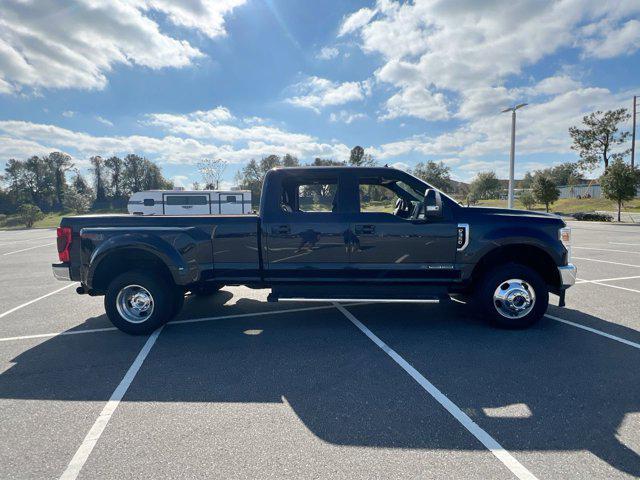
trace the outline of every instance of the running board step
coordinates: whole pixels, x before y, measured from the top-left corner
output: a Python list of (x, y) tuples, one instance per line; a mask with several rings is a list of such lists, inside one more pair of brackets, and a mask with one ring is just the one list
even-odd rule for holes
[(422, 287), (403, 285), (382, 285), (378, 286), (366, 285), (281, 285), (273, 287), (268, 297), (269, 302), (287, 301), (304, 302), (371, 302), (394, 303), (438, 303), (444, 298), (448, 298), (448, 293), (445, 288), (436, 286)]
[(391, 299), (377, 298), (313, 298), (291, 297), (277, 297), (273, 298), (271, 293), (268, 299), (269, 302), (332, 302), (359, 303), (425, 303), (436, 304), (440, 303), (440, 299), (436, 298), (404, 299), (395, 298)]

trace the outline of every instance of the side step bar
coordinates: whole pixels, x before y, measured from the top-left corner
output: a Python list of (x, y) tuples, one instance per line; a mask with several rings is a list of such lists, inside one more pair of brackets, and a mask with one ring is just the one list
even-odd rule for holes
[(441, 299), (436, 297), (408, 298), (385, 298), (377, 297), (373, 298), (361, 297), (332, 297), (328, 296), (324, 297), (317, 297), (311, 296), (307, 297), (279, 295), (277, 293), (271, 292), (267, 298), (267, 302), (324, 302), (322, 303), (333, 302), (360, 303), (422, 303), (435, 304), (440, 303)]
[(301, 298), (291, 297), (289, 298), (278, 298), (274, 300), (269, 300), (267, 301), (284, 302), (336, 302), (359, 303), (427, 303), (436, 304), (440, 302), (440, 300), (436, 298), (430, 299), (401, 299), (395, 298), (391, 299), (369, 298)]

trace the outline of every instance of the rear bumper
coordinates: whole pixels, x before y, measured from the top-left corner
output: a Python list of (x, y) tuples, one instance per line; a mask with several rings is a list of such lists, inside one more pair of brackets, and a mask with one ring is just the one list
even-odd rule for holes
[(577, 269), (574, 264), (569, 263), (568, 265), (558, 267), (559, 274), (561, 279), (561, 288), (565, 289), (575, 284), (577, 275)]
[(62, 263), (60, 264), (52, 264), (53, 275), (57, 280), (66, 281), (71, 281), (70, 267), (69, 264)]

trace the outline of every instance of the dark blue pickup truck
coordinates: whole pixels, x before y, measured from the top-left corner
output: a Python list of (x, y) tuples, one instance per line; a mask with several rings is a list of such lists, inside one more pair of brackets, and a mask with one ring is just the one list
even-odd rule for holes
[(570, 262), (571, 233), (564, 222), (555, 215), (515, 210), (466, 207), (405, 172), (390, 168), (305, 167), (276, 169), (268, 172), (263, 186), (259, 215), (225, 216), (183, 216), (89, 215), (63, 218), (57, 232), (60, 263), (52, 265), (56, 278), (81, 282), (78, 293), (103, 296), (108, 317), (119, 329), (132, 334), (147, 334), (175, 316), (182, 307), (185, 294), (208, 295), (227, 285), (245, 285), (251, 288), (272, 288), (268, 301), (348, 301), (437, 302), (452, 295), (467, 296), (483, 316), (496, 325), (508, 328), (524, 328), (539, 320), (547, 309), (550, 292), (558, 295), (563, 306), (565, 289), (575, 283), (576, 269)]

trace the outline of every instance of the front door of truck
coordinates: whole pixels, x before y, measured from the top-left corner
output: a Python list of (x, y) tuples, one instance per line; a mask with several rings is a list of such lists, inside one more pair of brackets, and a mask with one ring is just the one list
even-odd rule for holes
[(353, 214), (350, 228), (353, 240), (350, 259), (355, 276), (364, 280), (385, 282), (394, 281), (432, 281), (456, 277), (458, 273), (454, 268), (456, 249), (456, 225), (451, 217), (451, 212), (445, 211), (442, 218), (432, 219), (416, 219), (411, 217), (415, 208), (424, 198), (423, 186), (416, 184), (411, 185), (409, 179), (399, 172), (391, 170), (384, 176), (361, 176), (354, 180), (357, 184), (359, 209)]
[(349, 220), (343, 212), (342, 203), (342, 183), (338, 174), (332, 172), (298, 173), (294, 175), (284, 175), (279, 185), (275, 185), (278, 203), (269, 214), (263, 225), (263, 230), (266, 234), (266, 247), (265, 277), (269, 279), (291, 280), (309, 278), (327, 280), (340, 278), (349, 266), (348, 238), (349, 232)]

